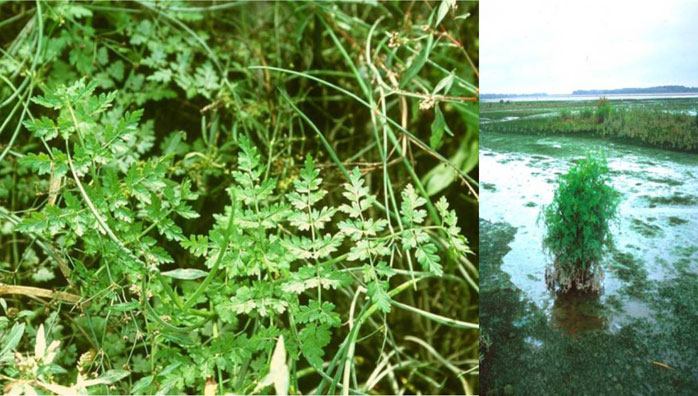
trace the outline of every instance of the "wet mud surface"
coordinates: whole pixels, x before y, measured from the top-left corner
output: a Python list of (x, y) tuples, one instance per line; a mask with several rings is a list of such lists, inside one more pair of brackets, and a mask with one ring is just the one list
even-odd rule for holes
[[(698, 155), (673, 152), (585, 137), (548, 137), (488, 132), (481, 132), (480, 152), (482, 192), (480, 213), (481, 323), (481, 393), (486, 394), (698, 394), (698, 211)], [(544, 271), (552, 259), (544, 254), (541, 244), (543, 230), (538, 218), (541, 207), (552, 201), (555, 179), (588, 151), (606, 149), (614, 187), (622, 194), (619, 219), (613, 228), (615, 247), (606, 254), (604, 288), (602, 295), (574, 295), (557, 298), (546, 289)]]

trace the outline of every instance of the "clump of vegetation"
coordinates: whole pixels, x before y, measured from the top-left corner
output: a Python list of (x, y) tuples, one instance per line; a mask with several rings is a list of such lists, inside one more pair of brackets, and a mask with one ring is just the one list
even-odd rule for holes
[(603, 271), (600, 265), (605, 248), (612, 246), (611, 223), (616, 216), (619, 202), (619, 195), (610, 184), (609, 169), (604, 155), (589, 154), (579, 161), (566, 174), (560, 175), (552, 203), (543, 208), (541, 214), (545, 228), (543, 245), (554, 258), (553, 264), (546, 269), (546, 282), (551, 290), (561, 293), (566, 293), (575, 290), (585, 292), (600, 292)]
[(669, 225), (674, 226), (685, 224), (689, 221), (688, 220), (675, 216), (670, 216), (668, 219)]
[(631, 223), (630, 228), (642, 235), (646, 237), (655, 237), (663, 233), (663, 229), (659, 226), (652, 223), (650, 219), (643, 220), (638, 218), (633, 218)]
[(439, 3), (259, 2), (7, 2), (0, 4), (0, 47), (0, 322), (0, 382), (5, 393), (181, 394), (478, 393), (477, 275), (468, 238), (477, 237), (477, 226), (468, 222), (477, 216), (477, 4), (445, 0)]
[(563, 120), (568, 120), (571, 118), (572, 114), (571, 109), (567, 108), (563, 108), (560, 112), (560, 119)]
[(581, 111), (580, 112), (580, 116), (583, 118), (591, 118), (593, 115), (593, 109), (589, 107), (583, 107)]
[(611, 114), (613, 110), (609, 100), (603, 97), (598, 100), (597, 105), (596, 112), (597, 122), (600, 124), (604, 122)]
[(676, 205), (695, 205), (698, 201), (696, 198), (688, 194), (681, 192), (674, 192), (671, 196), (653, 196), (645, 195), (641, 196), (648, 202), (650, 208), (653, 208), (659, 205), (675, 206)]

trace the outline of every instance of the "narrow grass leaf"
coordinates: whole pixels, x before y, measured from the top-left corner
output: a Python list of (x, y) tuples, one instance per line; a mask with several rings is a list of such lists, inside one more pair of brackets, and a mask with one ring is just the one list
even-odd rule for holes
[(418, 55), (415, 56), (407, 69), (403, 74), (400, 83), (400, 88), (404, 89), (407, 85), (420, 71), (426, 63), (433, 44), (433, 35), (429, 35), (426, 43)]
[(202, 270), (196, 269), (178, 269), (174, 270), (168, 271), (162, 273), (163, 276), (175, 279), (186, 280), (193, 280), (203, 278), (207, 276), (208, 272)]

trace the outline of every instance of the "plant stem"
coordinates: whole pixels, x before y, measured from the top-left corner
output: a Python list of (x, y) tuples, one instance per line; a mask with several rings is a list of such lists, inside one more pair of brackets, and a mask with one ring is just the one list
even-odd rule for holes
[(231, 210), (223, 242), (223, 248), (219, 251), (219, 255), (216, 260), (209, 273), (202, 283), (184, 304), (182, 308), (187, 309), (193, 306), (198, 298), (205, 290), (217, 274), (221, 261), (227, 250), (233, 229), (234, 217), (235, 216), (236, 202), (234, 188), (232, 193)]

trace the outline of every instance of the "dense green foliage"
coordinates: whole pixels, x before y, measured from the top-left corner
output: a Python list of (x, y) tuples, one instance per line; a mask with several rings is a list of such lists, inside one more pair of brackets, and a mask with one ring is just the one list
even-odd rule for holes
[[(529, 133), (595, 134), (601, 136), (626, 140), (657, 147), (686, 151), (698, 151), (698, 117), (695, 113), (696, 105), (694, 100), (686, 110), (692, 110), (693, 114), (684, 110), (683, 104), (679, 104), (678, 109), (662, 104), (658, 104), (648, 100), (637, 104), (626, 101), (617, 105), (604, 98), (596, 102), (572, 104), (568, 102), (553, 107), (549, 104), (534, 103), (530, 105), (540, 109), (523, 108), (521, 104), (491, 104), (482, 114), (487, 118), (489, 111), (496, 115), (513, 113), (522, 117), (512, 120), (486, 123), (485, 130), (506, 132)], [(544, 116), (535, 115), (549, 113)]]
[[(596, 109), (595, 114), (596, 112), (597, 123), (601, 124), (608, 119), (613, 112), (613, 108), (609, 100), (605, 98), (602, 98), (598, 100)], [(588, 117), (588, 112), (587, 114), (583, 114)]]
[(5, 393), (345, 393), (477, 393), (477, 271), (467, 237), (476, 239), (477, 191), (477, 3), (327, 3), (43, 2), (2, 4), (0, 79), (0, 281), (0, 377)]
[(546, 272), (546, 280), (550, 288), (563, 293), (572, 290), (589, 291), (600, 291), (600, 279), (602, 274), (600, 265), (604, 249), (612, 244), (610, 229), (611, 222), (617, 215), (619, 196), (610, 184), (609, 172), (605, 157), (598, 157), (591, 154), (580, 160), (566, 174), (560, 175), (552, 203), (542, 209), (541, 213), (545, 228), (543, 244), (554, 258), (553, 264)]

